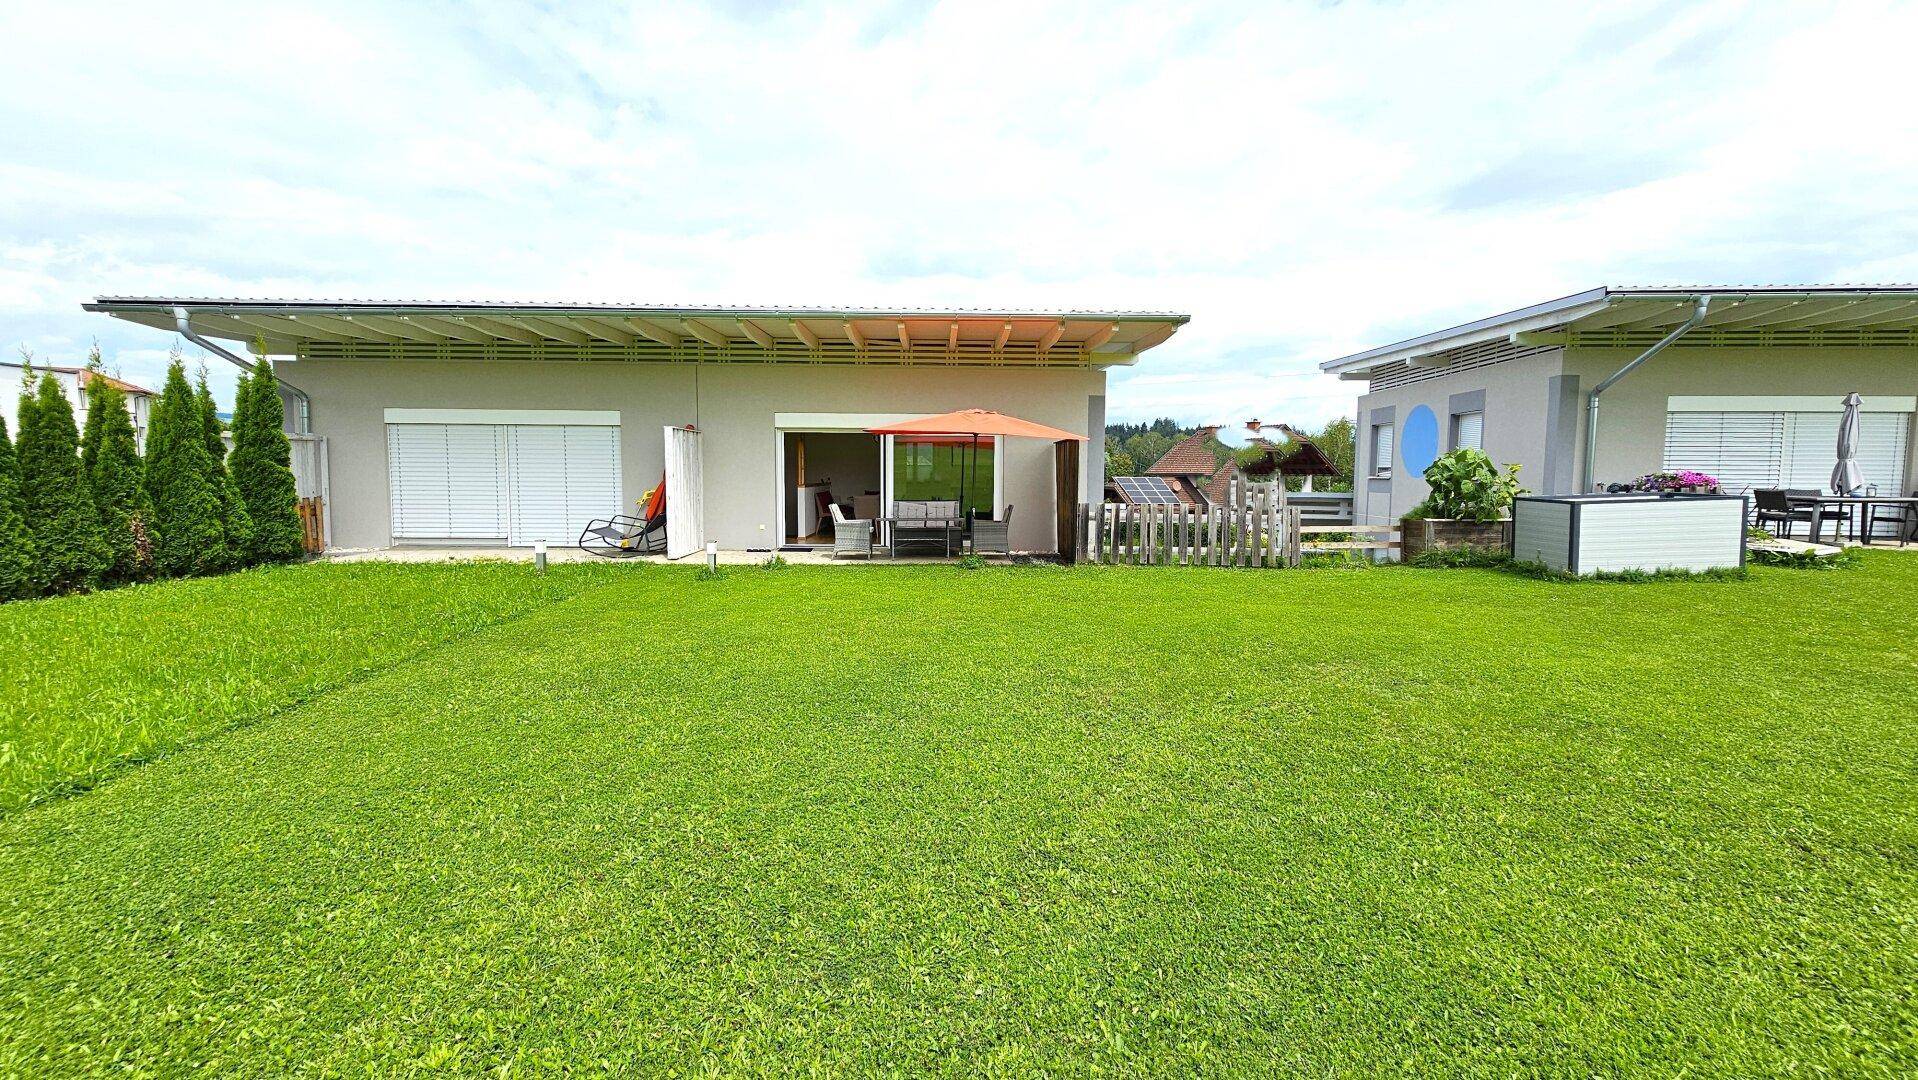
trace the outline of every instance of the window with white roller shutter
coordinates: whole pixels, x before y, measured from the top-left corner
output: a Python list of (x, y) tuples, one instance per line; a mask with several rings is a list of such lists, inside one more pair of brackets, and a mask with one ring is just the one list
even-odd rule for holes
[(392, 534), (396, 540), (489, 540), (523, 546), (539, 541), (572, 543), (591, 519), (628, 511), (622, 500), (618, 423), (567, 424), (457, 423), (415, 422), (419, 414), (510, 418), (506, 415), (478, 410), (389, 410), (388, 455)]
[(398, 539), (504, 540), (507, 536), (506, 462), (504, 428), (494, 425), (428, 424), (396, 424), (388, 426), (389, 476), (393, 536)]
[(511, 523), (510, 543), (523, 546), (538, 541), (573, 543), (590, 520), (622, 511), (619, 480), (619, 431), (617, 427), (518, 425), (508, 428)]
[(1453, 448), (1483, 450), (1483, 411), (1470, 411), (1453, 415)]
[[(1716, 476), (1726, 494), (1744, 494), (1756, 488), (1784, 488), (1828, 492), (1836, 458), (1836, 443), (1841, 414), (1836, 411), (1670, 411), (1667, 416), (1663, 467), (1668, 470), (1692, 469)], [(1912, 413), (1868, 410), (1859, 416), (1858, 460), (1865, 484), (1881, 494), (1904, 494), (1910, 490), (1906, 470)]]

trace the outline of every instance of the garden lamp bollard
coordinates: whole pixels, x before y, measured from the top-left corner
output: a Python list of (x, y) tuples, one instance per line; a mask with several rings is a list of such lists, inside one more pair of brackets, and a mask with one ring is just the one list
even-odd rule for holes
[(718, 541), (709, 541), (705, 546), (705, 551), (708, 571), (716, 571), (717, 565), (717, 555), (719, 548)]
[(534, 556), (534, 562), (536, 573), (542, 574), (546, 571), (547, 563), (547, 543), (543, 540), (538, 540), (533, 544)]

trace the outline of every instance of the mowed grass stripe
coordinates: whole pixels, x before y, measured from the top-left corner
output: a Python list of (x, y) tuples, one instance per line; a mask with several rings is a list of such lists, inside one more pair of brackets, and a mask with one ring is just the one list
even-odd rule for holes
[(8, 678), (0, 682), (0, 814), (41, 798), (86, 789), (117, 768), (151, 758), (193, 739), (259, 718), (466, 634), (577, 594), (609, 579), (610, 566), (566, 566), (539, 577), (527, 567), (504, 563), (413, 565), (366, 563), (271, 567), (205, 579), (162, 582), (105, 593), (0, 605), (0, 655), (7, 657)]
[(128, 776), (107, 788), (0, 824), (0, 1066), (25, 1071), (175, 1070), (209, 1060), (242, 1072), (355, 1072), (413, 1064), (458, 1068), (925, 1072), (1612, 1071), (1689, 1065), (1703, 1072), (1896, 1071), (1911, 1058), (1915, 876), (1909, 628), (1918, 561), (1885, 556), (1850, 574), (1762, 573), (1746, 582), (1574, 587), (1472, 571), (1324, 573), (901, 569), (744, 571), (703, 584), (682, 571), (645, 571)]

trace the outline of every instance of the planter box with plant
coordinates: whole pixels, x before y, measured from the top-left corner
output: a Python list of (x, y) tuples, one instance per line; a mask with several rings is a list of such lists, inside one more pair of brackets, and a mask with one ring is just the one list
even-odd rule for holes
[(1428, 550), (1455, 549), (1503, 549), (1513, 497), (1526, 491), (1517, 484), (1518, 465), (1509, 463), (1502, 474), (1489, 456), (1477, 449), (1459, 448), (1439, 457), (1422, 473), (1431, 493), (1401, 521), (1401, 558), (1408, 562)]
[(1664, 494), (1719, 494), (1719, 481), (1712, 475), (1690, 470), (1651, 473), (1638, 477), (1631, 486), (1633, 491)]

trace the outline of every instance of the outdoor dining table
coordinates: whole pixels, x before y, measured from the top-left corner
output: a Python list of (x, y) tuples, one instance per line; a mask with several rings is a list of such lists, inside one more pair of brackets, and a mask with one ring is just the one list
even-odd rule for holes
[[(1918, 497), (1874, 495), (1820, 495), (1815, 497), (1792, 496), (1789, 501), (1795, 506), (1802, 506), (1813, 510), (1810, 541), (1818, 544), (1823, 518), (1817, 511), (1826, 506), (1856, 506), (1856, 519), (1868, 523), (1871, 507), (1881, 505), (1899, 505), (1918, 508)], [(1867, 523), (1858, 529), (1862, 544), (1871, 545), (1871, 530)], [(1911, 528), (1908, 524), (1898, 537), (1900, 544), (1908, 539)]]

